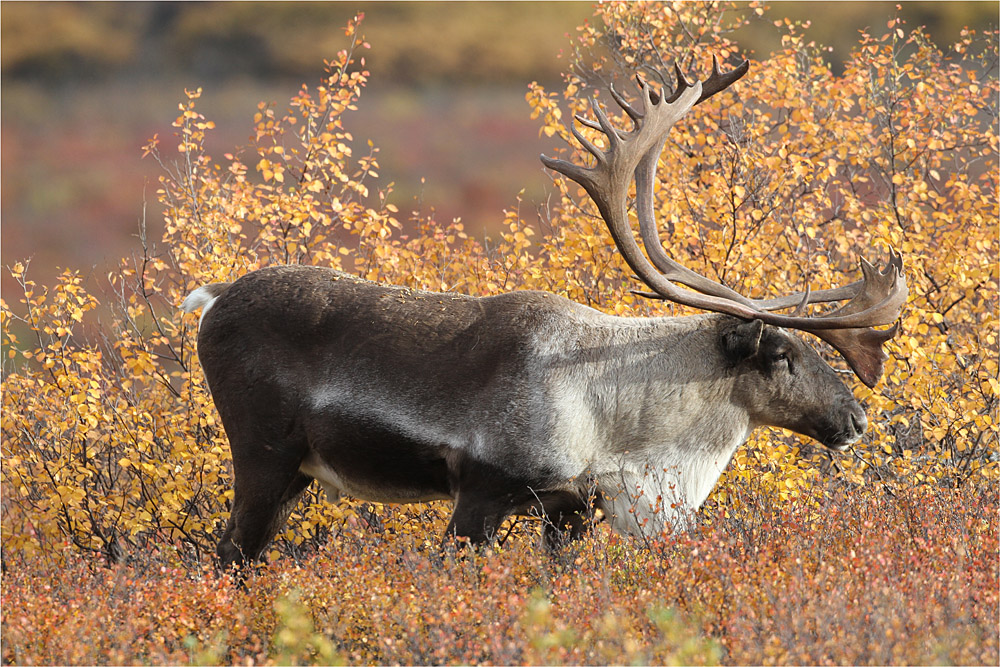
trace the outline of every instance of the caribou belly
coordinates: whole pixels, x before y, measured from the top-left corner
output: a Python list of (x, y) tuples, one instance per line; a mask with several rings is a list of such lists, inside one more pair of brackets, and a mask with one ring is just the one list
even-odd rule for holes
[(336, 502), (341, 495), (348, 495), (363, 500), (385, 503), (407, 503), (449, 499), (449, 494), (428, 484), (420, 484), (418, 478), (411, 479), (409, 484), (401, 484), (392, 479), (380, 480), (372, 476), (356, 475), (345, 475), (329, 465), (313, 450), (299, 466), (299, 471), (317, 480), (323, 488), (330, 502)]

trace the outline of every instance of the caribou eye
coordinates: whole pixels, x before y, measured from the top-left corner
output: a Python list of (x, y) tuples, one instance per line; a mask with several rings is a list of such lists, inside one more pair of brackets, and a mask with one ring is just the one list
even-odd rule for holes
[(772, 364), (776, 365), (786, 365), (790, 373), (792, 370), (792, 363), (790, 355), (786, 352), (782, 351), (774, 354), (772, 358)]

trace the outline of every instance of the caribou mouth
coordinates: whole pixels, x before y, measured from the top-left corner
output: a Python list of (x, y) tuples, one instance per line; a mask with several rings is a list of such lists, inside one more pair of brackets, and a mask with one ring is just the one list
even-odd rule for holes
[(848, 422), (849, 425), (833, 433), (828, 437), (820, 440), (823, 445), (832, 450), (840, 452), (844, 451), (861, 440), (868, 426), (866, 417), (863, 412), (855, 411), (850, 414)]
[(820, 441), (823, 445), (829, 449), (840, 452), (844, 451), (862, 439), (863, 434), (855, 430), (849, 433), (837, 433), (830, 437)]

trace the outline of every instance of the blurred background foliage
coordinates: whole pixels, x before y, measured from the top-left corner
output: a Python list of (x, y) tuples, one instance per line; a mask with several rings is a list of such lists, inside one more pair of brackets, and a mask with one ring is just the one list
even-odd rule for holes
[[(336, 51), (342, 27), (358, 10), (366, 13), (365, 34), (374, 47), (364, 55), (374, 78), (350, 124), (356, 136), (379, 145), (382, 180), (395, 183), (394, 201), (405, 209), (416, 208), (446, 220), (460, 215), (472, 235), (495, 234), (520, 190), (529, 209), (545, 200), (550, 184), (536, 157), (555, 143), (540, 135), (524, 101), (525, 86), (532, 81), (553, 84), (565, 66), (568, 37), (593, 14), (590, 2), (180, 3), (3, 2), (0, 16), (2, 85), (3, 266), (32, 256), (32, 275), (41, 282), (52, 282), (61, 267), (101, 267), (136, 249), (137, 224), (146, 199), (155, 210), (152, 192), (159, 170), (150, 160), (140, 161), (140, 148), (152, 134), (170, 135), (171, 109), (185, 88), (206, 87), (201, 107), (221, 128), (208, 139), (210, 150), (246, 145), (250, 129), (245, 120), (260, 101), (286, 100), (302, 81), (312, 81)], [(830, 64), (838, 71), (863, 27), (878, 35), (898, 11), (894, 2), (781, 2), (778, 11), (782, 17), (810, 23), (805, 36), (827, 47)], [(897, 13), (911, 26), (924, 25), (937, 43), (951, 43), (964, 25), (978, 30), (996, 23), (997, 2), (907, 2)], [(734, 36), (746, 53), (761, 58), (779, 48), (781, 31), (769, 20), (757, 20)], [(16, 288), (9, 275), (3, 275), (4, 293)], [(161, 229), (152, 221), (151, 235), (157, 238)]]
[(315, 74), (316, 64), (336, 53), (341, 27), (359, 10), (368, 16), (368, 38), (381, 47), (369, 57), (369, 65), (386, 79), (405, 84), (445, 81), (450, 83), (487, 78), (496, 82), (558, 76), (558, 63), (551, 57), (565, 41), (563, 36), (590, 14), (590, 3), (449, 3), (433, 2), (337, 3), (283, 2), (243, 3), (4, 3), (2, 67), (4, 74), (53, 79), (71, 76), (98, 79), (120, 76), (192, 74), (202, 79), (222, 79), (234, 76), (299, 78)]
[[(199, 2), (74, 3), (4, 2), (2, 26), (2, 71), (5, 76), (51, 81), (68, 78), (103, 79), (125, 76), (197, 75), (202, 81), (236, 76), (301, 78), (316, 73), (316, 64), (336, 52), (340, 27), (358, 12), (366, 13), (366, 36), (379, 47), (366, 60), (380, 79), (403, 85), (481, 81), (523, 83), (532, 80), (550, 80), (559, 76), (560, 62), (552, 57), (565, 45), (565, 37), (592, 14), (591, 3), (583, 2), (363, 2), (355, 3), (263, 2), (259, 3)], [(840, 61), (856, 41), (859, 28), (879, 29), (896, 10), (896, 2), (781, 2), (780, 13), (793, 21), (811, 21), (810, 37), (833, 49), (832, 62)], [(996, 2), (932, 2), (902, 2), (900, 15), (909, 25), (925, 25), (934, 41), (952, 40), (962, 27), (981, 27), (997, 18)], [(779, 45), (779, 32), (768, 22), (761, 21), (743, 29), (737, 41), (760, 57)]]

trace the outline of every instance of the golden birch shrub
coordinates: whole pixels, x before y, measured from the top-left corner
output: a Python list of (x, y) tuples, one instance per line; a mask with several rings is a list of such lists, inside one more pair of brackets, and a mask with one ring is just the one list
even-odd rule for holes
[[(318, 87), (303, 86), (284, 108), (262, 102), (254, 116), (249, 147), (217, 158), (206, 153), (205, 138), (215, 125), (198, 111), (201, 89), (187, 91), (174, 124), (177, 144), (153, 137), (144, 152), (164, 167), (157, 194), (166, 228), (158, 244), (143, 238), (141, 253), (109, 273), (104, 301), (83, 289), (80, 274), (67, 271), (52, 288), (37, 287), (20, 263), (10, 269), (22, 287), (20, 303), (2, 304), (3, 345), (7, 356), (3, 384), (2, 548), (57, 557), (68, 547), (115, 559), (145, 549), (186, 560), (200, 560), (221, 534), (232, 493), (228, 445), (194, 354), (197, 319), (175, 309), (188, 291), (206, 282), (228, 281), (270, 263), (305, 263), (335, 267), (375, 280), (437, 290), (490, 294), (515, 289), (547, 289), (611, 313), (670, 314), (684, 309), (642, 300), (592, 205), (576, 185), (556, 175), (540, 222), (526, 222), (519, 205), (504, 213), (499, 241), (487, 244), (469, 238), (459, 221), (444, 224), (419, 214), (403, 217), (380, 178), (375, 145), (355, 139), (344, 124), (344, 112), (356, 108), (368, 77), (361, 54), (367, 47), (354, 21), (345, 30), (349, 46), (330, 61)], [(997, 36), (965, 34), (946, 51), (930, 43), (924, 33), (894, 20), (885, 36), (863, 35), (843, 73), (835, 72), (799, 27), (782, 21), (783, 48), (752, 65), (747, 78), (697, 108), (674, 128), (662, 160), (655, 204), (667, 252), (693, 269), (757, 297), (854, 281), (858, 254), (880, 261), (890, 246), (903, 252), (911, 294), (883, 381), (873, 391), (855, 383), (872, 421), (869, 436), (849, 455), (828, 454), (791, 435), (763, 430), (738, 452), (705, 513), (751, 516), (759, 502), (817, 498), (816, 481), (848, 487), (878, 481), (896, 489), (997, 479)], [(748, 19), (729, 5), (624, 3), (599, 5), (598, 20), (579, 29), (561, 92), (532, 83), (526, 96), (542, 133), (568, 141), (563, 157), (585, 160), (563, 124), (586, 109), (586, 97), (637, 69), (653, 80), (676, 61), (693, 76), (705, 76), (712, 54), (731, 64), (743, 55), (732, 32)], [(281, 542), (289, 552), (357, 531), (408, 532), (435, 543), (444, 524), (436, 507), (372, 509), (363, 504), (328, 505), (315, 490), (299, 505)]]

